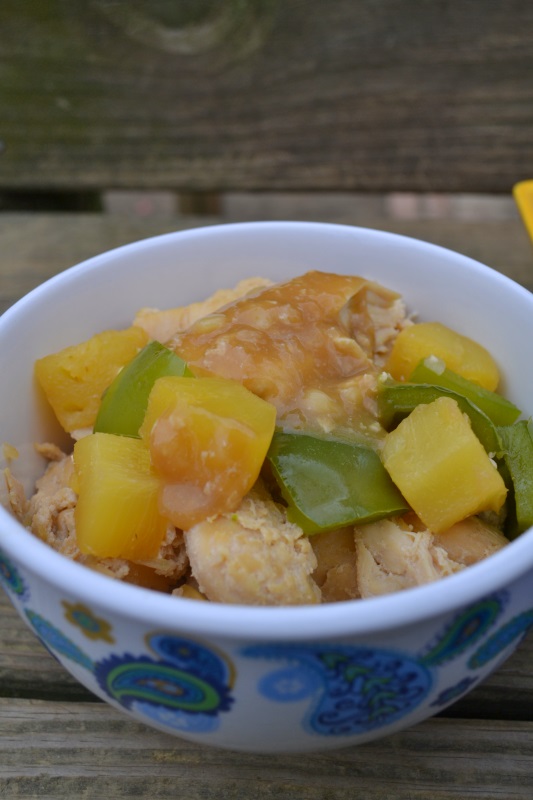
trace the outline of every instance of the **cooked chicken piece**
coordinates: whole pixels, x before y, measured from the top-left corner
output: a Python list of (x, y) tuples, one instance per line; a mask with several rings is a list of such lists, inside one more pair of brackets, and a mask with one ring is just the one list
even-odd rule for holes
[(344, 528), (313, 535), (310, 539), (317, 561), (317, 567), (312, 576), (322, 592), (322, 602), (332, 602), (353, 599), (360, 597), (357, 582), (357, 568), (354, 537), (352, 528)]
[[(58, 452), (50, 451), (54, 458), (50, 463), (42, 477), (36, 483), (36, 492), (30, 500), (28, 511), (28, 524), (36, 535), (55, 549), (67, 556), (74, 559), (79, 558), (79, 551), (77, 546), (74, 519), (74, 510), (77, 500), (77, 496), (75, 492), (70, 486), (74, 470), (72, 457), (63, 454), (60, 458)], [(46, 451), (41, 448), (41, 453)]]
[(18, 449), (12, 445), (6, 442), (2, 443), (2, 455), (6, 463), (10, 463), (17, 460), (20, 456)]
[(469, 517), (438, 536), (419, 525), (408, 525), (402, 520), (385, 520), (356, 527), (354, 531), (357, 557), (357, 580), (361, 597), (373, 597), (428, 583), (459, 571), (469, 565), (481, 560), (507, 544), (507, 539), (492, 527), (475, 517)]
[(413, 323), (406, 316), (406, 311), (404, 302), (398, 294), (382, 286), (369, 282), (362, 289), (351, 297), (341, 311), (341, 316), (350, 334), (359, 344), (376, 366), (383, 367), (397, 335), (402, 328)]
[(15, 478), (9, 468), (4, 468), (5, 485), (7, 490), (7, 496), (6, 501), (8, 506), (19, 521), (24, 522), (28, 509), (28, 502), (26, 498), (24, 488), (21, 482)]
[(65, 453), (61, 449), (61, 448), (54, 443), (46, 442), (34, 444), (36, 452), (49, 462), (57, 462), (62, 461), (65, 457)]
[(222, 289), (217, 291), (206, 300), (185, 306), (162, 310), (151, 308), (143, 308), (139, 310), (133, 321), (133, 325), (143, 328), (151, 338), (163, 343), (167, 342), (177, 333), (185, 330), (197, 320), (258, 289), (270, 285), (271, 281), (258, 277), (241, 280), (234, 289)]
[(355, 536), (357, 559), (357, 579), (361, 597), (365, 598), (386, 594), (431, 582), (459, 570), (462, 566), (448, 558), (445, 551), (434, 544), (432, 532), (426, 531), (415, 531), (402, 528), (392, 520), (382, 520), (377, 522), (355, 527)]
[[(240, 381), (253, 392), (276, 406), (280, 420), (296, 429), (305, 426), (327, 431), (348, 424), (366, 425), (374, 421), (365, 405), (366, 390), (355, 391), (353, 382), (379, 370), (372, 360), (375, 349), (385, 352), (389, 342), (402, 326), (405, 318), (405, 309), (398, 295), (361, 277), (336, 275), (314, 271), (283, 284), (270, 286), (199, 320), (185, 331), (173, 337), (169, 343), (198, 375), (216, 375)], [(373, 330), (376, 321), (381, 331)]]
[(187, 571), (189, 567), (189, 563), (186, 551), (183, 532), (175, 528), (173, 525), (169, 524), (167, 528), (167, 532), (165, 537), (161, 544), (157, 557), (151, 560), (135, 562), (141, 566), (151, 569), (157, 574), (165, 578), (175, 584)]
[(236, 512), (213, 517), (198, 524), (185, 533), (185, 541), (193, 575), (198, 583), (199, 589), (209, 600), (226, 603), (254, 605), (288, 605), (320, 603), (320, 590), (311, 576), (316, 566), (316, 559), (308, 539), (297, 526), (288, 522), (282, 509), (269, 499), (263, 490), (255, 488), (244, 499)]
[(509, 541), (497, 528), (477, 517), (473, 516), (456, 524), (447, 530), (439, 534), (434, 534), (435, 544), (443, 548), (451, 559), (466, 566), (473, 564), (491, 555), (507, 545)]

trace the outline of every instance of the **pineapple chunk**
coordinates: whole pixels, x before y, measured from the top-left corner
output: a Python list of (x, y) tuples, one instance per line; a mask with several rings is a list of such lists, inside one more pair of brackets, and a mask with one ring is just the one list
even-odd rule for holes
[(491, 391), (497, 388), (499, 381), (499, 370), (494, 360), (488, 351), (478, 343), (437, 322), (428, 322), (413, 325), (405, 328), (398, 334), (385, 368), (396, 380), (407, 380), (421, 360), (432, 355), (443, 360), (447, 368)]
[(383, 462), (392, 479), (423, 523), (433, 532), (440, 533), (460, 521), (483, 510), (499, 511), (505, 500), (507, 490), (501, 477), (482, 445), (472, 431), (469, 419), (459, 408), (455, 400), (448, 397), (442, 397), (431, 403), (420, 405), (386, 437), (382, 453)]
[(124, 330), (109, 330), (95, 335), (88, 340), (37, 360), (35, 364), (35, 374), (58, 420), (66, 432), (70, 432), (94, 425), (103, 392), (111, 383), (122, 367), (129, 362), (148, 341), (148, 337), (145, 331), (138, 327), (133, 326)]
[(186, 530), (209, 516), (234, 510), (257, 479), (273, 435), (276, 416), (275, 407), (258, 397), (237, 382), (218, 378), (186, 378), (170, 376), (157, 379), (150, 395), (146, 414), (139, 432), (145, 443), (149, 446), (154, 467), (164, 484), (160, 496), (160, 511), (178, 527)]
[(74, 461), (78, 494), (78, 500), (75, 511), (75, 521), (78, 546), (81, 552), (101, 558), (120, 558), (143, 561), (156, 558), (169, 523), (158, 512), (158, 495), (160, 484), (151, 467), (149, 450), (140, 440), (106, 433), (94, 433), (79, 440), (74, 446)]

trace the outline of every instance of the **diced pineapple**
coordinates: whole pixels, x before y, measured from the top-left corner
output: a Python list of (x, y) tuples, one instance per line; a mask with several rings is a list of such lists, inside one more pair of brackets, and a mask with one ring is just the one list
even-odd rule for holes
[(158, 497), (160, 482), (151, 467), (149, 450), (141, 440), (104, 433), (94, 433), (79, 440), (74, 446), (74, 461), (78, 494), (78, 500), (75, 511), (75, 521), (78, 546), (81, 552), (101, 558), (122, 558), (130, 560), (148, 560), (156, 557), (169, 523), (158, 512)]
[(234, 510), (256, 481), (273, 435), (276, 416), (275, 407), (256, 396), (236, 381), (214, 378), (198, 378), (164, 377), (156, 381), (150, 395), (146, 416), (139, 432), (150, 449), (153, 465), (164, 484), (160, 497), (160, 511), (178, 527), (186, 530), (211, 515)]
[(427, 322), (413, 325), (405, 328), (398, 334), (385, 368), (396, 380), (407, 380), (421, 360), (432, 355), (443, 360), (449, 369), (491, 391), (497, 388), (499, 381), (499, 370), (494, 360), (488, 351), (478, 343), (437, 322)]
[(145, 331), (138, 327), (133, 326), (124, 330), (109, 330), (95, 335), (88, 340), (37, 360), (35, 364), (35, 374), (64, 431), (70, 432), (94, 425), (102, 395), (123, 366), (128, 363), (147, 342), (148, 337)]
[(459, 408), (454, 399), (442, 397), (431, 403), (420, 405), (386, 437), (382, 454), (384, 466), (412, 508), (428, 528), (436, 533), (444, 531), (463, 519), (484, 510), (499, 511), (505, 500), (507, 490), (501, 477), (482, 445), (472, 431), (469, 419)]

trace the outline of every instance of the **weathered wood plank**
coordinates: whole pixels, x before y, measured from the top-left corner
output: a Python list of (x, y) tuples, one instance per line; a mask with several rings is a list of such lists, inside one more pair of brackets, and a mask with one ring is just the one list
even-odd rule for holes
[(24, 623), (10, 603), (4, 592), (0, 588), (0, 697), (15, 697), (91, 701), (98, 700), (76, 681), (50, 654), (39, 641), (31, 630)]
[(118, 215), (61, 213), (56, 214), (4, 213), (0, 215), (0, 312), (4, 311), (11, 303), (36, 286), (59, 272), (84, 260), (105, 251), (142, 238), (209, 223), (209, 219), (182, 219), (167, 217), (148, 219), (124, 217)]
[(40, 0), (4, 0), (0, 6), (0, 91), (1, 125), (0, 186), (10, 188), (178, 187), (185, 190), (244, 189), (334, 189), (446, 191), (508, 191), (513, 182), (533, 174), (533, 5), (527, 0), (474, 0), (464, 3), (421, 3), (416, 0), (291, 0), (203, 0), (195, 3), (89, 0), (48, 0), (45, 8)]
[[(100, 214), (62, 214), (2, 213), (0, 217), (0, 312), (25, 293), (56, 273), (94, 255), (129, 242), (170, 231), (218, 222), (240, 221), (229, 214), (216, 218), (170, 217), (166, 216), (147, 218)], [(533, 250), (518, 218), (487, 223), (450, 220), (394, 220), (378, 213), (358, 213), (347, 203), (346, 211), (336, 208), (334, 216), (316, 213), (315, 219), (350, 224), (359, 224), (415, 237), (449, 247), (477, 259), (502, 272), (528, 288), (533, 290)], [(295, 202), (292, 218), (303, 218), (300, 206)]]
[(531, 797), (533, 723), (504, 723), (435, 719), (384, 740), (361, 746), (305, 756), (239, 754), (196, 745), (150, 730), (103, 705), (79, 705), (74, 712), (71, 704), (0, 700), (0, 791), (3, 798), (132, 797), (208, 799), (213, 798), (294, 798), (298, 800), (351, 800), (354, 796), (377, 800), (443, 800), (473, 798), (484, 800), (525, 800)]

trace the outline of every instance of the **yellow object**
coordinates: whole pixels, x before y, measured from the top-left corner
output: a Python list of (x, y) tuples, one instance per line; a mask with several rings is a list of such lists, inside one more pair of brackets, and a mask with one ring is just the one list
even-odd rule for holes
[(528, 180), (517, 183), (513, 188), (513, 195), (532, 243), (533, 243), (533, 180)]
[(392, 479), (413, 509), (427, 527), (438, 534), (461, 520), (485, 510), (499, 511), (505, 500), (507, 489), (498, 471), (472, 430), (469, 418), (461, 412), (455, 400), (447, 397), (442, 397), (431, 403), (420, 405), (386, 437), (382, 454), (383, 462)]
[(178, 527), (186, 530), (209, 516), (234, 510), (257, 479), (273, 435), (276, 416), (275, 407), (258, 397), (237, 382), (218, 378), (201, 378), (163, 377), (156, 381), (150, 395), (146, 415), (139, 432), (150, 449), (153, 465), (164, 484), (160, 498), (160, 511)]
[(207, 601), (207, 597), (191, 585), (183, 584), (176, 592), (177, 595), (188, 599), (198, 600), (203, 601)]
[(110, 330), (97, 334), (88, 340), (37, 360), (35, 364), (35, 374), (64, 431), (70, 432), (94, 425), (102, 394), (113, 380), (121, 368), (127, 364), (148, 341), (148, 336), (145, 331), (137, 327), (131, 327), (124, 330)]
[(422, 359), (432, 355), (442, 359), (449, 369), (491, 391), (497, 388), (499, 381), (499, 370), (494, 360), (488, 351), (478, 343), (437, 322), (424, 322), (404, 328), (397, 337), (385, 368), (396, 380), (407, 380), (414, 369)]
[(10, 462), (14, 461), (18, 459), (20, 454), (16, 447), (8, 443), (4, 442), (2, 446), (3, 456), (6, 462)]
[(130, 560), (148, 560), (156, 557), (169, 523), (158, 513), (158, 497), (160, 482), (151, 467), (149, 451), (141, 440), (104, 433), (94, 433), (79, 440), (74, 446), (74, 457), (78, 494), (78, 500), (75, 510), (75, 521), (78, 546), (81, 552), (101, 558), (122, 558)]

